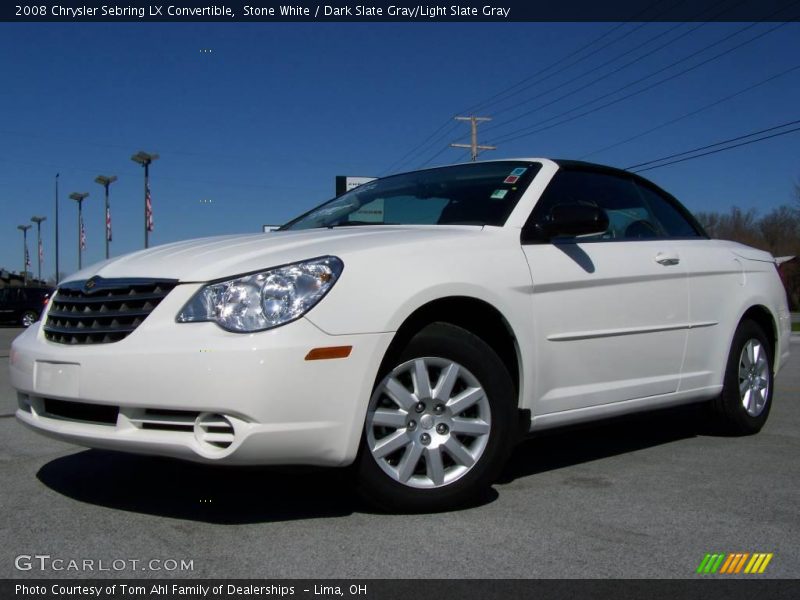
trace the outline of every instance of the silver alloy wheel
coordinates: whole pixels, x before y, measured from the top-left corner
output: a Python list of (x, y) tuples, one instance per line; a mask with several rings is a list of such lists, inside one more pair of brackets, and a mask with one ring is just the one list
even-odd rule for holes
[(373, 457), (384, 472), (398, 482), (413, 488), (436, 488), (449, 485), (469, 472), (479, 460), (487, 445), (491, 426), (491, 411), (487, 396), (477, 378), (466, 368), (451, 360), (437, 357), (421, 357), (403, 363), (392, 370), (377, 387), (371, 399), (366, 421), (367, 444)]
[(36, 315), (30, 312), (24, 312), (22, 320), (22, 325), (27, 328), (31, 326), (37, 319)]
[(759, 416), (765, 408), (769, 392), (769, 371), (770, 367), (765, 348), (758, 339), (752, 338), (745, 343), (740, 356), (738, 373), (740, 398), (743, 406), (749, 415), (755, 417)]

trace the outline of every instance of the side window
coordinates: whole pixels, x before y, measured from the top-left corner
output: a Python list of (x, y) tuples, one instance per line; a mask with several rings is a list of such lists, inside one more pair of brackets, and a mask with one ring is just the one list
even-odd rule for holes
[(652, 212), (656, 217), (668, 237), (679, 238), (685, 238), (700, 237), (699, 233), (691, 222), (674, 206), (672, 202), (654, 190), (641, 184), (636, 184), (637, 188)]
[(664, 237), (661, 228), (631, 180), (606, 173), (563, 169), (558, 171), (535, 206), (531, 219), (535, 223), (544, 221), (556, 205), (573, 203), (597, 206), (605, 210), (609, 220), (609, 227), (606, 232), (597, 236), (582, 237), (580, 241), (601, 241), (645, 239)]

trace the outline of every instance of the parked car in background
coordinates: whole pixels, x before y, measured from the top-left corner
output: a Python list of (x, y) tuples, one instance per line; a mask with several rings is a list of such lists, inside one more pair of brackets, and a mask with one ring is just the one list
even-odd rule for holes
[(308, 212), (269, 234), (229, 236), (166, 244), (86, 268), (62, 282), (42, 324), (31, 327), (13, 342), (10, 361), (11, 383), (19, 391), (17, 419), (40, 433), (86, 446), (184, 458), (207, 463), (353, 465), (364, 497), (389, 510), (435, 510), (466, 503), (496, 478), (515, 442), (523, 435), (552, 427), (693, 402), (707, 402), (717, 427), (734, 434), (752, 434), (762, 429), (771, 408), (774, 376), (788, 358), (790, 332), (786, 297), (772, 255), (737, 243), (712, 240), (680, 202), (654, 184), (629, 172), (580, 162), (522, 159), (471, 163), (397, 175), (366, 183)]
[(54, 289), (46, 287), (5, 287), (0, 289), (0, 322), (18, 324), (24, 327), (28, 327), (38, 320), (48, 301)]

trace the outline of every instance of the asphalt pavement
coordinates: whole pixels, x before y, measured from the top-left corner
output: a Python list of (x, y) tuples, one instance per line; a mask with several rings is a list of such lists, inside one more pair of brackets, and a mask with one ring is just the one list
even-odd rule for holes
[(22, 427), (11, 415), (17, 402), (7, 380), (8, 346), (19, 329), (0, 328), (0, 578), (8, 577), (407, 578), (691, 578), (706, 553), (761, 552), (774, 554), (764, 574), (750, 577), (798, 577), (800, 561), (800, 336), (794, 336), (791, 363), (779, 374), (770, 421), (759, 435), (742, 438), (719, 437), (706, 432), (698, 408), (678, 409), (600, 425), (549, 434), (524, 442), (515, 452), (500, 481), (471, 508), (441, 514), (387, 515), (370, 511), (353, 494), (348, 470), (221, 468), (81, 448), (44, 438)]

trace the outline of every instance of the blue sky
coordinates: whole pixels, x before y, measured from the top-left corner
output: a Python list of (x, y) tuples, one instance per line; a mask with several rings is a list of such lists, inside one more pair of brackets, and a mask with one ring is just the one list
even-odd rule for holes
[[(776, 26), (762, 23), (738, 34), (747, 24), (645, 24), (577, 23), (189, 24), (0, 24), (0, 68), (4, 85), (0, 95), (0, 212), (0, 268), (21, 269), (21, 233), (15, 228), (35, 214), (44, 215), (45, 275), (53, 272), (53, 177), (60, 171), (61, 271), (77, 269), (76, 206), (67, 196), (72, 191), (89, 191), (84, 207), (87, 236), (84, 265), (103, 259), (102, 187), (92, 181), (99, 173), (119, 176), (111, 191), (114, 232), (112, 256), (134, 251), (143, 245), (142, 170), (128, 157), (140, 149), (162, 155), (151, 170), (155, 225), (150, 244), (223, 233), (259, 231), (263, 223), (280, 223), (333, 195), (335, 175), (381, 175), (391, 168), (414, 169), (438, 153), (431, 165), (464, 160), (463, 151), (441, 149), (467, 132), (466, 124), (449, 124), (450, 118), (537, 72), (606, 33), (606, 37), (585, 52), (526, 82), (532, 85), (514, 97), (482, 107), (479, 114), (496, 118), (480, 130), (481, 143), (498, 141), (498, 150), (482, 155), (486, 158), (529, 156), (581, 157), (654, 127), (800, 65), (800, 23), (791, 23), (684, 75), (597, 112), (523, 138), (504, 142), (502, 138), (609, 93), (608, 101), (692, 66)], [(765, 211), (792, 200), (793, 185), (800, 177), (800, 137), (798, 133), (645, 173), (694, 210), (726, 210), (733, 205)], [(733, 99), (633, 141), (587, 157), (593, 161), (623, 167), (800, 118), (800, 68)], [(616, 95), (611, 92), (727, 37), (731, 39)], [(450, 134), (398, 166), (397, 161), (444, 124)], [(620, 66), (650, 51), (650, 55), (612, 75)], [(34, 272), (36, 241), (29, 237)]]

